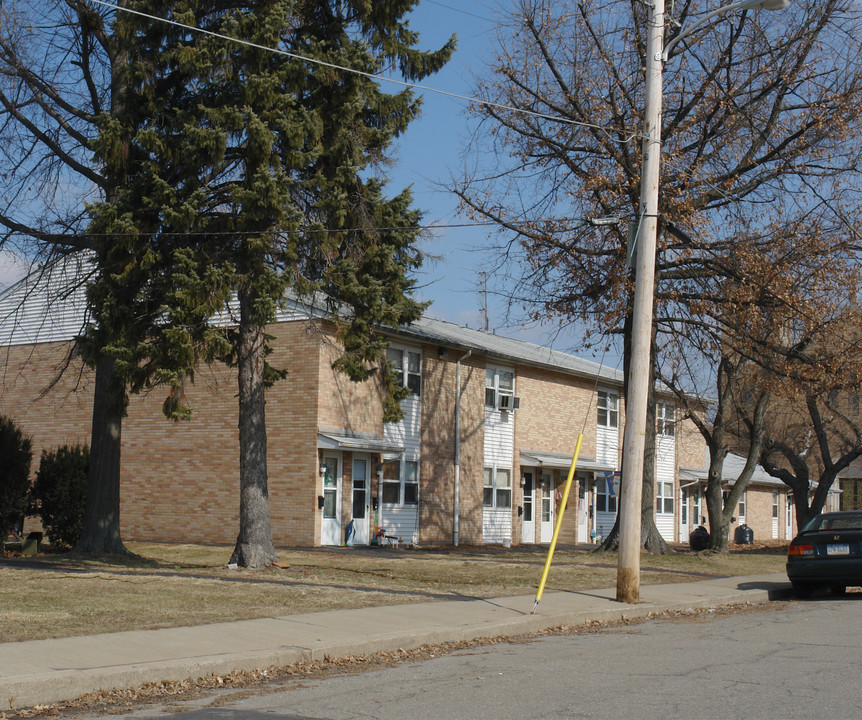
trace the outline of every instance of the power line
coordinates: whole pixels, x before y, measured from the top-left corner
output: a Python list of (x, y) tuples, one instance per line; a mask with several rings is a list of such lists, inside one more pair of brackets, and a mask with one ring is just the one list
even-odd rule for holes
[(457, 7), (440, 2), (436, 0), (424, 0), (424, 2), (442, 7), (448, 10), (472, 17), (491, 23), (493, 22), (491, 19), (462, 9)]
[[(267, 51), (293, 59), (357, 75), (379, 82), (386, 82), (402, 87), (440, 95), (469, 103), (513, 112), (563, 124), (597, 130), (612, 134), (632, 135), (632, 131), (625, 129), (611, 128), (592, 123), (588, 123), (529, 110), (460, 94), (364, 71), (301, 55), (277, 48), (264, 46), (250, 41), (232, 37), (201, 28), (196, 27), (129, 8), (121, 7), (103, 0), (89, 0), (94, 3), (114, 10), (127, 13), (157, 22), (163, 23), (208, 36), (256, 49)], [(639, 136), (639, 132), (634, 132), (634, 136)]]
[[(364, 232), (392, 232), (410, 230), (419, 230), (452, 229), (482, 227), (497, 227), (498, 223), (491, 221), (480, 222), (393, 226), (373, 226), (334, 228), (300, 228), (294, 231), (279, 229), (275, 231), (284, 234), (292, 233), (307, 234), (325, 234)], [(270, 230), (251, 231), (229, 231), (207, 230), (172, 232), (167, 232), (158, 230), (151, 233), (137, 233), (109, 232), (105, 233), (77, 232), (65, 234), (69, 239), (84, 238), (126, 237), (146, 235), (156, 235), (164, 237), (228, 237), (255, 236), (270, 232)], [(33, 238), (33, 233), (20, 230), (14, 230), (0, 234), (3, 239), (15, 237)], [(53, 235), (63, 234), (58, 232)]]

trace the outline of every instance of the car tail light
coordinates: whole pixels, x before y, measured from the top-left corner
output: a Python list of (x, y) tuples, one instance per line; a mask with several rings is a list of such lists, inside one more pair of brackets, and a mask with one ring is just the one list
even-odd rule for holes
[(803, 556), (814, 555), (815, 553), (813, 545), (800, 543), (791, 543), (788, 550), (788, 556)]

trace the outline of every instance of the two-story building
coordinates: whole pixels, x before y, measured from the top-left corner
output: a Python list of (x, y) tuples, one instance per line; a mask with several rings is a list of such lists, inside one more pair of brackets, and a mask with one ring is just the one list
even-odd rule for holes
[[(617, 511), (620, 447), (625, 418), (620, 370), (547, 348), (426, 317), (390, 335), (388, 357), (408, 391), (401, 422), (385, 423), (374, 383), (355, 384), (331, 368), (339, 349), (326, 321), (303, 303), (289, 302), (269, 331), (273, 350), (268, 362), (289, 372), (267, 392), (268, 474), (273, 540), (279, 546), (363, 544), (374, 542), (379, 531), (413, 544), (509, 544), (549, 542), (560, 506), (561, 492), (579, 433), (584, 437), (560, 541), (588, 542), (609, 532)], [(132, 398), (123, 426), (121, 472), (121, 529), (124, 539), (233, 543), (238, 529), (239, 486), (236, 371), (220, 364), (202, 367), (184, 393), (195, 414), (189, 423), (174, 423), (163, 418), (159, 390)], [(32, 437), (34, 452), (89, 439), (93, 386), (92, 373), (69, 353), (83, 318), (83, 296), (71, 283), (81, 268), (49, 268), (0, 294), (0, 413), (11, 417)], [(704, 512), (698, 490), (706, 468), (704, 442), (690, 421), (681, 418), (669, 394), (660, 398), (657, 415), (656, 522), (666, 540), (684, 542)]]

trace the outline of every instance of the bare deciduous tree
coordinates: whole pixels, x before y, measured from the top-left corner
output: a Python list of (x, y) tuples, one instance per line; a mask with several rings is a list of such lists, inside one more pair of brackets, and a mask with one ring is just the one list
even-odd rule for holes
[[(780, 345), (739, 321), (751, 307), (790, 317), (789, 307), (807, 304), (807, 294), (829, 265), (837, 275), (853, 272), (860, 153), (858, 108), (862, 95), (862, 31), (858, 6), (849, 0), (801, 0), (780, 13), (744, 12), (726, 15), (675, 47), (665, 69), (662, 126), (663, 145), (655, 315), (657, 360), (664, 378), (676, 381), (678, 391), (710, 395), (707, 380), (728, 381), (720, 365), (724, 350), (738, 358), (758, 358)], [(499, 224), (498, 270), (511, 288), (508, 299), (528, 317), (579, 328), (589, 346), (626, 335), (633, 283), (627, 264), (627, 220), (638, 223), (647, 8), (625, 0), (522, 0), (503, 29), (492, 76), (478, 84), (478, 92), (491, 104), (476, 106), (477, 124), (473, 148), (481, 159), (457, 189), (466, 211)], [(666, 23), (666, 43), (710, 8), (699, 0), (674, 4)], [(711, 520), (718, 522), (723, 512), (720, 493), (712, 492)], [(595, 216), (621, 220), (597, 228), (587, 221)], [(684, 366), (706, 368), (684, 379), (678, 370)], [(724, 442), (715, 439), (714, 458), (719, 463)], [(776, 277), (775, 268), (796, 268), (802, 271)], [(644, 484), (651, 489), (654, 480), (645, 472)]]
[[(96, 7), (83, 0), (43, 0), (39, 2), (6, 2), (0, 10), (0, 148), (4, 170), (0, 180), (0, 223), (7, 231), (0, 236), (0, 245), (20, 244), (27, 255), (48, 264), (68, 253), (88, 249), (86, 202), (109, 196), (113, 189), (93, 157), (92, 144), (98, 133), (98, 120), (111, 116), (118, 81), (117, 68), (122, 65), (122, 50), (108, 32), (112, 10)], [(87, 554), (126, 553), (119, 531), (119, 466), (122, 418), (126, 405), (126, 387), (116, 379), (114, 364), (107, 358), (97, 363), (87, 505), (83, 533), (76, 549)]]

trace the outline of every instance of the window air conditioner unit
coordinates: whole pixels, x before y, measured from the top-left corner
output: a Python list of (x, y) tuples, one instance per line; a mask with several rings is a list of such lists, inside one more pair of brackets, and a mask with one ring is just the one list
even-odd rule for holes
[(510, 411), (520, 409), (520, 398), (509, 394), (500, 393), (498, 396), (498, 409), (502, 411)]

